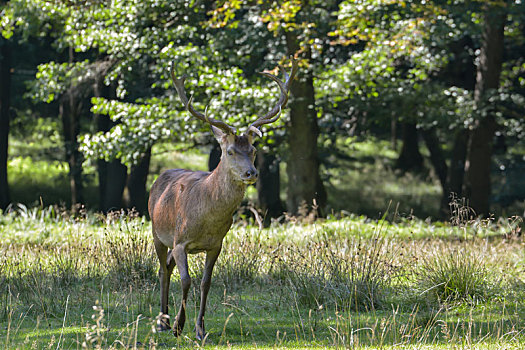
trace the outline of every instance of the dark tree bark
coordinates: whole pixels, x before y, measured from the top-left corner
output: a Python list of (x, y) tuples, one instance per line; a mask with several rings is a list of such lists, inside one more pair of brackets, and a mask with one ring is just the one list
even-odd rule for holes
[[(423, 130), (422, 134), (426, 145), (430, 153), (430, 160), (434, 170), (439, 179), (443, 194), (440, 205), (439, 216), (446, 219), (449, 215), (448, 205), (450, 197), (449, 169), (435, 129), (433, 128), (428, 130)], [(464, 156), (461, 162), (464, 163)], [(462, 173), (463, 175), (463, 166), (461, 168)], [(455, 164), (453, 160), (451, 164)]]
[(279, 163), (277, 158), (275, 155), (266, 153), (260, 151), (257, 156), (256, 162), (259, 173), (259, 177), (256, 184), (258, 195), (258, 203), (264, 214), (264, 226), (266, 227), (271, 223), (271, 219), (279, 217), (283, 214), (284, 210), (283, 204), (280, 198), (280, 176)]
[(210, 172), (214, 170), (217, 166), (219, 164), (222, 153), (222, 152), (218, 143), (218, 142), (214, 140), (213, 143), (212, 148), (211, 148), (208, 160), (208, 169)]
[(147, 177), (149, 173), (149, 169), (151, 157), (151, 147), (145, 153), (140, 161), (135, 165), (131, 167), (127, 182), (128, 197), (126, 203), (127, 208), (136, 210), (141, 215), (147, 214), (147, 195), (146, 187)]
[(439, 179), (441, 185), (444, 190), (447, 185), (447, 175), (448, 169), (443, 152), (440, 146), (440, 142), (435, 129), (430, 129), (428, 130), (423, 130), (422, 134), (426, 145), (430, 153), (430, 160), (437, 175)]
[[(475, 89), (476, 71), (476, 67), (474, 63), (474, 58), (469, 53), (469, 49), (474, 49), (474, 44), (470, 36), (466, 35), (460, 39), (451, 43), (448, 50), (452, 55), (447, 67), (441, 72), (440, 77), (448, 86), (458, 86), (472, 91)], [(453, 143), (450, 161), (446, 176), (446, 182), (443, 190), (440, 207), (440, 213), (443, 218), (450, 217), (450, 202), (453, 195), (457, 198), (462, 198), (463, 194), (463, 187), (467, 149), (467, 144), (469, 136), (468, 130), (461, 129), (455, 133)]]
[(71, 207), (73, 211), (77, 210), (79, 205), (83, 202), (83, 187), (82, 164), (83, 158), (82, 154), (79, 150), (78, 137), (80, 129), (79, 120), (80, 105), (73, 91), (71, 89), (63, 95), (60, 101), (59, 112), (62, 123), (66, 160), (69, 166), (69, 174), (71, 198)]
[(446, 185), (443, 192), (441, 203), (441, 213), (445, 216), (450, 215), (449, 204), (453, 196), (460, 198), (463, 196), (463, 185), (465, 170), (465, 166), (467, 150), (467, 146), (469, 133), (467, 129), (462, 129), (456, 133), (452, 150), (452, 154), (447, 174)]
[[(315, 95), (312, 70), (304, 68), (299, 71), (297, 79), (291, 85), (290, 121), (287, 132), (290, 154), (287, 164), (287, 172), (289, 181), (288, 188), (287, 208), (290, 213), (297, 214), (300, 207), (305, 204), (311, 211), (314, 199), (319, 209), (323, 209), (326, 203), (326, 192), (320, 177), (317, 139), (319, 132), (317, 121), (317, 112), (315, 108)], [(286, 32), (286, 42), (288, 54), (292, 55), (299, 51), (299, 47), (296, 35), (291, 32)], [(303, 55), (306, 60), (311, 60), (311, 53), (308, 49)]]
[(423, 167), (423, 158), (419, 150), (419, 145), (418, 132), (415, 123), (402, 122), (402, 148), (396, 163), (396, 167), (404, 171), (420, 171)]
[(8, 156), (8, 142), (10, 122), (10, 108), (11, 62), (11, 52), (9, 44), (6, 39), (0, 39), (0, 112), (0, 209), (5, 210), (10, 202), (7, 168)]
[[(62, 124), (65, 152), (65, 157), (69, 167), (70, 192), (71, 198), (71, 208), (74, 213), (78, 210), (83, 201), (83, 170), (82, 168), (83, 156), (79, 149), (78, 137), (80, 132), (80, 124), (79, 120), (82, 107), (82, 103), (74, 86), (70, 86), (60, 99), (59, 106), (59, 113)], [(69, 50), (69, 62), (72, 63), (74, 59), (73, 51), (71, 47)]]
[(397, 149), (397, 123), (398, 125), (397, 118), (393, 115), (391, 116), (390, 131), (391, 131), (390, 140), (392, 149), (395, 150)]
[[(119, 210), (123, 208), (123, 193), (126, 185), (127, 173), (127, 168), (118, 158), (109, 162), (105, 160), (101, 159), (97, 161), (97, 169), (99, 184), (99, 208), (102, 212), (107, 213), (113, 210)], [(94, 85), (94, 95), (98, 97), (116, 98), (115, 86), (104, 86), (101, 81), (96, 81)], [(115, 124), (108, 116), (98, 114), (95, 117), (97, 131), (108, 132)]]
[[(490, 177), (492, 154), (493, 140), (497, 125), (494, 115), (494, 111), (488, 109), (487, 115), (478, 120), (471, 134), (467, 151), (467, 159), (465, 173), (465, 195), (468, 199), (470, 205), (477, 215), (489, 216), (490, 207), (491, 181)], [(498, 88), (502, 66), (504, 45), (504, 27), (506, 16), (505, 8), (500, 5), (486, 5), (485, 10), (482, 44), (476, 78), (475, 101), (479, 110), (489, 107), (483, 103), (485, 93), (489, 90)]]
[(100, 205), (101, 203), (101, 210), (105, 213), (112, 211), (123, 209), (123, 195), (126, 184), (127, 174), (127, 168), (118, 158), (109, 162), (104, 161), (100, 161), (98, 170), (99, 178), (99, 191), (101, 198)]

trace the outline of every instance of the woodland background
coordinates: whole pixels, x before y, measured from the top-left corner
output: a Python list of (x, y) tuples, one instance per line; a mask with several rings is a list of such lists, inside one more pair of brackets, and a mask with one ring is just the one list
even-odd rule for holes
[(63, 1), (13, 0), (0, 2), (0, 209), (17, 202), (27, 206), (56, 204), (82, 210), (107, 211), (130, 207), (145, 214), (148, 188), (160, 171), (172, 165), (203, 170), (216, 164), (220, 155), (207, 126), (185, 113), (168, 76), (172, 61), (177, 75), (188, 74), (187, 90), (193, 94), (196, 107), (241, 129), (275, 104), (279, 89), (257, 72), (274, 69), (278, 63), (288, 67), (290, 54), (301, 60), (298, 79), (292, 86), (290, 101), (279, 122), (268, 126), (258, 146), (257, 166), (261, 175), (256, 188), (249, 191), (248, 199), (268, 220), (284, 214), (305, 215), (315, 210), (322, 215), (344, 211), (376, 216), (391, 205), (407, 215), (437, 218), (449, 217), (451, 195), (464, 199), (476, 215), (523, 215), (525, 195), (525, 117), (525, 7), (521, 1), (404, 1), (382, 0), (340, 1), (253, 1), (239, 0), (219, 1), (181, 0)]

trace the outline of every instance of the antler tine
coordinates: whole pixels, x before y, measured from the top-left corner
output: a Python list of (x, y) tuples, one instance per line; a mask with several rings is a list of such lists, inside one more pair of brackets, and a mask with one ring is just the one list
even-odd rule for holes
[(286, 78), (285, 85), (288, 90), (289, 89), (291, 84), (294, 79), (298, 69), (298, 65), (296, 60), (295, 60), (293, 56), (290, 56), (290, 57), (292, 64), (292, 68), (289, 78), (285, 71), (285, 80)]
[(190, 114), (207, 123), (211, 125), (221, 129), (229, 134), (236, 134), (236, 129), (230, 126), (224, 122), (210, 117), (206, 114), (202, 114), (202, 113), (195, 110), (192, 104), (193, 96), (188, 99), (185, 91), (184, 84), (187, 75), (185, 74), (180, 78), (176, 78), (174, 72), (174, 63), (173, 61), (170, 70), (170, 75), (176, 90), (183, 104), (186, 109)]
[(289, 76), (285, 68), (280, 64), (278, 66), (281, 71), (282, 71), (284, 75), (285, 85), (288, 80), (289, 80)]
[(291, 58), (292, 66), (291, 74), (289, 76), (283, 66), (279, 65), (279, 68), (284, 72), (285, 82), (283, 82), (275, 76), (267, 72), (259, 73), (271, 79), (277, 83), (279, 87), (281, 92), (277, 105), (264, 116), (259, 118), (249, 126), (252, 127), (258, 127), (262, 125), (272, 123), (276, 121), (279, 117), (283, 108), (286, 106), (288, 99), (288, 95), (290, 88), (292, 82), (298, 69), (297, 62), (293, 57), (289, 57)]

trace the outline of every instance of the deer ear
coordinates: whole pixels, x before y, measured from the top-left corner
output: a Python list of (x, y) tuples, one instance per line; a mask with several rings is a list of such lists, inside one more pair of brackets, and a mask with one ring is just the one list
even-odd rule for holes
[(258, 128), (251, 125), (248, 129), (245, 134), (251, 144), (253, 144), (255, 136), (262, 138), (262, 133)]
[(224, 131), (221, 129), (214, 126), (211, 126), (214, 135), (216, 139), (219, 143), (221, 145), (225, 144), (224, 143), (229, 141), (231, 143), (235, 140), (235, 135)]
[(221, 129), (211, 125), (212, 131), (216, 139), (219, 143), (220, 145), (223, 141), (223, 138), (228, 134)]

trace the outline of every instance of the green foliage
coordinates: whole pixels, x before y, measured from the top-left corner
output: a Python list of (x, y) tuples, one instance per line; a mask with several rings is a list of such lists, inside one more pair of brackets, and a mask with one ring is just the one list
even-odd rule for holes
[(67, 63), (48, 62), (49, 63), (38, 65), (38, 71), (36, 74), (36, 79), (33, 84), (32, 89), (28, 96), (36, 100), (48, 103), (55, 101), (67, 90), (85, 82), (86, 77), (81, 74), (85, 73), (89, 68), (89, 60), (85, 60), (81, 62)]

